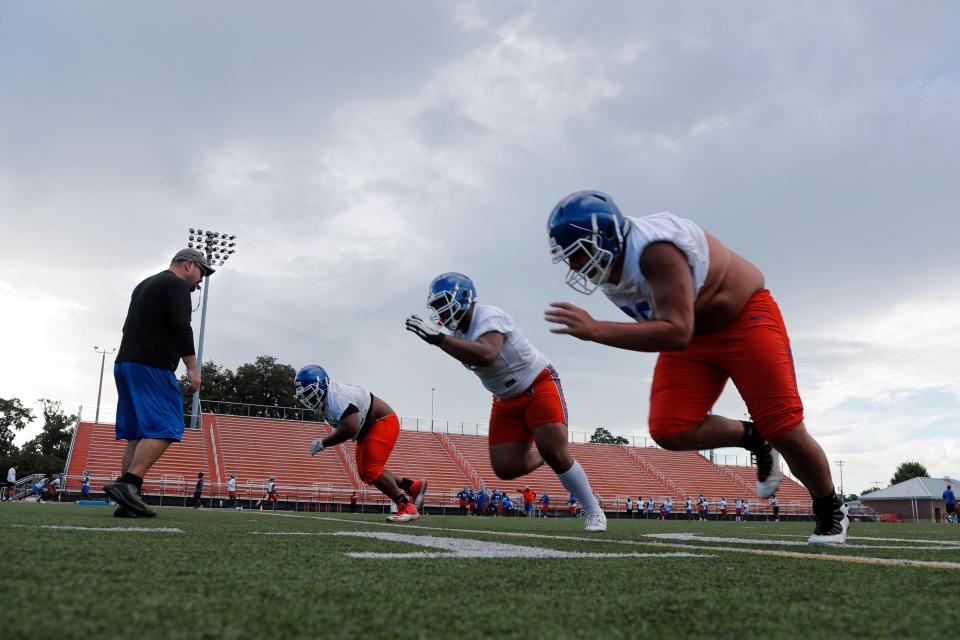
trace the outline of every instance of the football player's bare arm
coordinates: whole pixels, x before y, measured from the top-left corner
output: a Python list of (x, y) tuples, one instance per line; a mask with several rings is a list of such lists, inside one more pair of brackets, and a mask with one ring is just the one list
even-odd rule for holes
[(504, 334), (492, 330), (480, 336), (474, 341), (460, 339), (450, 336), (445, 336), (439, 347), (454, 358), (465, 364), (475, 366), (489, 366), (496, 362), (502, 348), (505, 338)]
[(350, 439), (359, 432), (360, 426), (360, 421), (359, 412), (352, 404), (340, 419), (338, 427), (330, 435), (323, 438), (323, 442), (324, 448), (326, 448), (338, 445)]
[(563, 326), (551, 329), (551, 333), (566, 334), (618, 348), (646, 352), (658, 352), (682, 350), (688, 346), (694, 332), (694, 313), (693, 278), (685, 256), (674, 244), (659, 242), (648, 246), (640, 258), (640, 268), (652, 288), (657, 319), (643, 322), (626, 322), (596, 321), (587, 311), (568, 303), (552, 303), (545, 315), (546, 320)]

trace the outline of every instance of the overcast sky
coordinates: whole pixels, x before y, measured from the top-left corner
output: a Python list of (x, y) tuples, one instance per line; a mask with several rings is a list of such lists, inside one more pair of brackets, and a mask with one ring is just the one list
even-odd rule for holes
[[(832, 460), (844, 460), (845, 489), (858, 492), (890, 477), (899, 462), (915, 458), (937, 476), (960, 477), (960, 273), (957, 168), (960, 164), (960, 6), (953, 2), (731, 3), (542, 2), (165, 2), (0, 2), (0, 398), (55, 399), (92, 420), (101, 360), (93, 346), (117, 347), (131, 289), (142, 278), (164, 268), (194, 225), (239, 235), (237, 254), (211, 281), (205, 357), (232, 368), (268, 353), (295, 367), (319, 362), (337, 379), (366, 386), (405, 416), (428, 416), (435, 387), (438, 417), (486, 423), (490, 399), (472, 373), (402, 329), (406, 315), (423, 311), (427, 284), (440, 271), (460, 270), (475, 279), (481, 301), (505, 308), (562, 374), (574, 430), (644, 435), (654, 355), (616, 350), (549, 333), (541, 314), (550, 301), (570, 300), (602, 319), (626, 319), (600, 294), (584, 297), (563, 285), (564, 268), (550, 264), (544, 223), (554, 203), (571, 191), (593, 187), (610, 193), (628, 216), (667, 210), (693, 219), (762, 268), (788, 322), (809, 426)], [(740, 418), (745, 410), (731, 384), (715, 410)], [(102, 404), (111, 414), (117, 398), (108, 365)]]

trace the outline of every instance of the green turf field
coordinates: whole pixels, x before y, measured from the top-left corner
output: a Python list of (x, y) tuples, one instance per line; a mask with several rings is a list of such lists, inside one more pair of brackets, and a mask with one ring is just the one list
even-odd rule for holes
[[(607, 535), (587, 537), (580, 520), (427, 516), (409, 525), (388, 525), (378, 516), (164, 508), (154, 520), (112, 519), (110, 509), (62, 504), (4, 504), (0, 504), (0, 596), (2, 600), (0, 635), (5, 638), (389, 638), (727, 637), (732, 638), (953, 637), (960, 626), (960, 526), (855, 524), (847, 548), (815, 549), (803, 545), (811, 523), (643, 521), (611, 520)], [(97, 527), (163, 529), (168, 531), (97, 531)]]

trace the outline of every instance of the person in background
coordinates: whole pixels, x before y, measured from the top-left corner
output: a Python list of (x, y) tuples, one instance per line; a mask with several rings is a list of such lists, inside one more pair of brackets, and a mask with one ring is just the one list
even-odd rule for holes
[(81, 499), (85, 500), (89, 500), (91, 496), (91, 484), (90, 473), (88, 469), (84, 469), (82, 478), (81, 493)]
[(194, 509), (202, 509), (202, 494), (204, 483), (204, 476), (203, 472), (198, 472), (197, 479), (193, 496), (193, 501), (192, 505)]
[(542, 517), (547, 517), (550, 505), (550, 497), (545, 490), (541, 496), (540, 501), (541, 513)]
[(8, 468), (7, 472), (4, 499), (6, 501), (12, 501), (16, 490), (16, 478), (17, 464), (15, 463)]
[(779, 502), (775, 495), (771, 497), (770, 505), (772, 510), (773, 518), (774, 522), (779, 522), (779, 515), (780, 509)]
[(476, 493), (472, 501), (472, 506), (469, 502), (468, 505), (473, 515), (480, 516), (486, 515), (485, 513), (489, 500), (489, 495), (484, 487), (481, 487)]
[(536, 494), (527, 484), (522, 491), (520, 488), (515, 490), (522, 495), (524, 510), (526, 517), (532, 517), (534, 509), (534, 502)]
[(627, 518), (630, 519), (633, 517), (633, 503), (631, 497), (628, 496), (625, 502)]
[(957, 522), (956, 497), (952, 489), (952, 484), (948, 483), (942, 495), (945, 505), (947, 516), (947, 522)]
[(230, 505), (236, 510), (242, 510), (242, 507), (239, 503), (237, 493), (237, 478), (236, 474), (231, 474), (227, 484), (228, 498), (230, 501)]

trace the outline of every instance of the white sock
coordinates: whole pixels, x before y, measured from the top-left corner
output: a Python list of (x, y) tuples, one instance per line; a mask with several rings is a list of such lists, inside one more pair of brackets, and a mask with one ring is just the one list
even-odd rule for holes
[(593, 493), (587, 476), (579, 462), (575, 460), (572, 466), (566, 471), (557, 475), (565, 489), (577, 499), (587, 514), (592, 514), (601, 510), (598, 502)]

